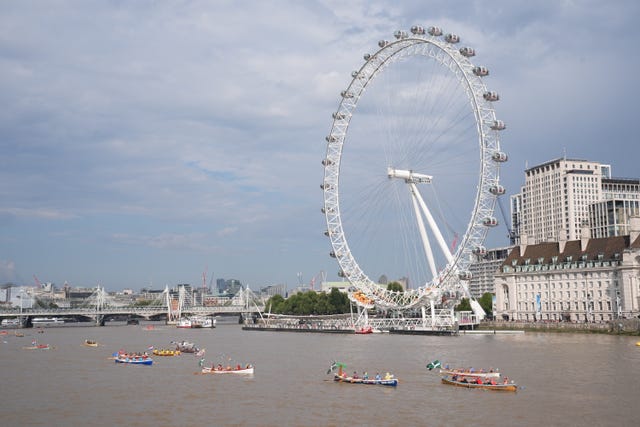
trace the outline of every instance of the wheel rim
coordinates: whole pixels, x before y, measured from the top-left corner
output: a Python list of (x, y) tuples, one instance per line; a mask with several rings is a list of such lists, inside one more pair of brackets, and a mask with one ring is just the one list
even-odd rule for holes
[[(358, 291), (380, 307), (409, 308), (466, 285), (459, 277), (468, 278), (469, 265), (482, 250), (488, 229), (496, 224), (493, 211), (497, 194), (505, 191), (499, 184), (499, 164), (507, 159), (500, 150), (498, 132), (505, 127), (496, 117), (492, 105), (498, 94), (488, 91), (480, 75), (484, 70), (473, 65), (457, 44), (448, 42), (457, 36), (422, 35), (419, 30), (409, 35), (397, 31), (395, 41), (381, 41), (379, 50), (365, 57), (365, 62), (359, 70), (353, 72), (351, 82), (343, 93), (327, 139), (324, 180), (322, 185), (328, 237), (341, 272)], [(416, 214), (404, 185), (389, 179), (384, 173), (390, 168), (433, 175), (432, 197), (424, 197), (431, 210), (441, 214), (440, 232), (454, 247), (450, 254), (433, 255), (437, 273), (427, 272), (423, 241), (415, 238)], [(411, 289), (401, 294), (383, 290), (378, 286), (376, 276), (386, 272), (393, 281), (404, 274), (409, 276)], [(456, 203), (466, 198), (466, 219), (451, 225), (460, 207), (451, 207), (451, 214), (442, 214), (442, 206), (450, 199)], [(387, 253), (372, 255), (371, 246), (390, 245)], [(448, 199), (437, 193), (448, 186)], [(457, 183), (467, 173), (467, 183)], [(435, 234), (431, 231), (432, 248)]]

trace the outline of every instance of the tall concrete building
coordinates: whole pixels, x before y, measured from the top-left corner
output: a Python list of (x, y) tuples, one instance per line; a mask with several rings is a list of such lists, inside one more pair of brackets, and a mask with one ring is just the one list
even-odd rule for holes
[(472, 278), (469, 282), (469, 291), (472, 297), (478, 299), (486, 293), (495, 293), (495, 281), (494, 276), (501, 266), (509, 254), (510, 248), (505, 247), (487, 250), (485, 254), (481, 255), (477, 255), (477, 259), (470, 266), (470, 270), (472, 274)]
[(592, 236), (597, 238), (617, 236), (629, 234), (629, 226), (631, 217), (640, 215), (640, 179), (616, 178), (602, 180), (602, 200), (592, 204), (589, 208), (589, 222)]
[(603, 180), (611, 179), (611, 166), (585, 160), (559, 158), (525, 170), (525, 183), (520, 194), (511, 197), (512, 218), (514, 222), (515, 233), (518, 237), (517, 244), (523, 237), (528, 244), (555, 241), (560, 239), (575, 240), (581, 238), (581, 226), (589, 220), (589, 206), (603, 199)]

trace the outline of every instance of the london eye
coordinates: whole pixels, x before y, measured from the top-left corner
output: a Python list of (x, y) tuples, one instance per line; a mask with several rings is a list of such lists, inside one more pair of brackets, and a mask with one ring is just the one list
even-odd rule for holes
[[(381, 40), (374, 51), (364, 55), (364, 63), (352, 72), (349, 83), (340, 95), (337, 109), (333, 112), (331, 129), (326, 138), (326, 154), (323, 160), (324, 178), (321, 187), (324, 197), (323, 211), (327, 226), (325, 233), (331, 244), (330, 255), (338, 261), (340, 275), (349, 281), (352, 288), (350, 298), (364, 307), (375, 306), (392, 309), (408, 309), (426, 305), (428, 301), (442, 302), (443, 297), (470, 296), (468, 286), (472, 277), (471, 264), (486, 253), (484, 242), (489, 230), (498, 224), (494, 211), (496, 199), (506, 192), (499, 180), (500, 165), (508, 159), (500, 147), (499, 134), (506, 126), (496, 115), (493, 107), (500, 97), (496, 91), (489, 90), (484, 82), (490, 72), (487, 67), (474, 65), (475, 49), (461, 44), (459, 35), (443, 32), (440, 28), (413, 26), (409, 32), (397, 30), (391, 40)], [(384, 285), (385, 280), (405, 282), (406, 290), (402, 292), (388, 291)]]

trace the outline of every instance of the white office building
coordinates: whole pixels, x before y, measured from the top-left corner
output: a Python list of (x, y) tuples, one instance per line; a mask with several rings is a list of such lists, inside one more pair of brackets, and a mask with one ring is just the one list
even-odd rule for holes
[(632, 216), (638, 216), (640, 213), (640, 179), (612, 178), (612, 179), (602, 179), (602, 200), (594, 203), (589, 208), (589, 225), (591, 229), (591, 235), (596, 238), (623, 235), (629, 234), (629, 221)]
[(561, 238), (568, 240), (575, 240), (581, 237), (581, 225), (589, 219), (589, 207), (592, 203), (602, 200), (602, 181), (611, 177), (611, 166), (584, 160), (559, 158), (525, 170), (525, 183), (520, 194), (511, 198), (512, 219), (515, 219), (516, 235), (520, 237), (526, 237), (527, 241), (535, 243), (557, 241)]

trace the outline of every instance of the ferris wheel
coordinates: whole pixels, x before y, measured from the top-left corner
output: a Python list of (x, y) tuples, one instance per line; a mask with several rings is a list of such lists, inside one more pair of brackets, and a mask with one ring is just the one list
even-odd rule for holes
[[(446, 296), (469, 295), (468, 284), (472, 277), (470, 265), (487, 253), (484, 244), (488, 231), (499, 223), (493, 214), (497, 197), (506, 193), (499, 181), (499, 167), (508, 157), (500, 148), (499, 135), (506, 125), (497, 119), (492, 105), (500, 99), (497, 92), (488, 90), (482, 79), (490, 74), (486, 67), (472, 65), (475, 49), (459, 46), (460, 38), (455, 34), (443, 34), (441, 28), (413, 26), (410, 32), (396, 31), (393, 40), (381, 40), (375, 53), (364, 55), (364, 64), (351, 74), (351, 81), (341, 95), (327, 140), (322, 188), (324, 196), (323, 211), (332, 248), (330, 254), (339, 264), (339, 275), (347, 279), (353, 287), (349, 297), (363, 307), (414, 308)], [(404, 281), (408, 288), (403, 292), (392, 292), (379, 284), (387, 281)]]

